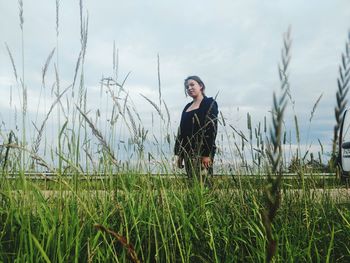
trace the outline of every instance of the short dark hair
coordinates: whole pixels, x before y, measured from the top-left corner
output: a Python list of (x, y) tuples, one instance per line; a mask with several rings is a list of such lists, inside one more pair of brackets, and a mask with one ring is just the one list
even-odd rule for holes
[(187, 88), (187, 81), (189, 80), (193, 80), (197, 82), (202, 88), (202, 94), (205, 95), (205, 86), (204, 82), (200, 79), (201, 78), (195, 75), (191, 76), (188, 76), (184, 81), (184, 90), (187, 97), (186, 86)]

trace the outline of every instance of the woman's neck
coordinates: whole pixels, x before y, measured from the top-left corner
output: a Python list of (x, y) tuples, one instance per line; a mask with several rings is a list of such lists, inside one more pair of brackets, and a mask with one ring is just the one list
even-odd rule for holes
[(200, 102), (203, 100), (204, 96), (205, 95), (201, 94), (195, 97), (193, 97), (193, 103)]

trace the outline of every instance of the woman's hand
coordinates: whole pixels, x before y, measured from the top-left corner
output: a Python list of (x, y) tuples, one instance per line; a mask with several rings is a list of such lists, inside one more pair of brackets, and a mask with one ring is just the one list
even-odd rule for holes
[(203, 166), (204, 166), (207, 170), (210, 166), (211, 168), (212, 162), (211, 158), (206, 156), (202, 156), (202, 158), (201, 162)]
[(177, 158), (176, 163), (178, 168), (182, 169), (184, 167), (183, 162), (183, 158), (179, 156), (177, 156)]

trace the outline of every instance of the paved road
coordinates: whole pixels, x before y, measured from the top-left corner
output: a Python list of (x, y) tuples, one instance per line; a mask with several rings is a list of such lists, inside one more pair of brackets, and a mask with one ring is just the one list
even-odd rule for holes
[[(282, 200), (285, 195), (291, 195), (296, 198), (306, 196), (316, 201), (328, 200), (330, 199), (337, 203), (350, 203), (350, 188), (334, 188), (330, 189), (312, 189), (309, 191), (304, 191), (300, 189), (289, 189), (282, 193)], [(81, 199), (89, 199), (93, 196), (103, 199), (108, 198), (112, 198), (115, 194), (114, 190), (110, 191), (102, 190), (79, 190), (78, 194), (73, 191), (64, 190), (62, 193), (58, 190), (41, 190), (42, 195), (45, 199), (49, 199), (54, 197), (58, 197), (62, 194), (63, 197), (70, 197), (77, 196)], [(15, 198), (24, 194), (22, 190), (16, 191), (11, 191), (11, 195)], [(240, 190), (236, 189), (229, 189), (238, 195)], [(227, 190), (218, 189), (217, 191), (222, 191), (222, 194), (227, 194)], [(119, 189), (118, 194), (124, 195), (125, 191)], [(26, 192), (25, 196), (29, 198), (31, 192)]]
[[(244, 179), (254, 178), (261, 179), (266, 179), (266, 174), (233, 174), (229, 175), (225, 174), (218, 174), (214, 175), (215, 179), (243, 178)], [(25, 179), (36, 180), (56, 180), (60, 177), (56, 174), (50, 173), (24, 173)], [(78, 177), (79, 180), (100, 180), (113, 178), (117, 178), (125, 174), (113, 174), (109, 175), (101, 174), (80, 174)], [(186, 178), (185, 174), (170, 175), (168, 174), (142, 174), (140, 173), (133, 176), (171, 179), (176, 178)], [(335, 173), (319, 173), (315, 174), (305, 173), (304, 176), (305, 179), (310, 178), (314, 179), (318, 179), (335, 178)], [(296, 179), (299, 178), (299, 175), (294, 173), (286, 173), (282, 175), (284, 180)], [(10, 180), (14, 180), (22, 177), (18, 174), (13, 173), (3, 178)], [(61, 178), (68, 179), (66, 180), (75, 178), (76, 174), (64, 174)]]

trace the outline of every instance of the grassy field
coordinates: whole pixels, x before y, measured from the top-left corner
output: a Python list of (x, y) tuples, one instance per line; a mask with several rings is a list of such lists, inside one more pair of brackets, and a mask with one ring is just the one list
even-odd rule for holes
[[(0, 261), (7, 262), (124, 262), (129, 260), (136, 262), (264, 262), (266, 258), (266, 233), (263, 223), (262, 214), (266, 206), (266, 198), (263, 185), (245, 184), (240, 187), (231, 181), (214, 182), (211, 188), (201, 187), (198, 183), (190, 187), (186, 180), (171, 180), (164, 178), (150, 178), (124, 174), (116, 178), (105, 181), (99, 191), (91, 188), (86, 192), (86, 185), (75, 184), (72, 180), (63, 180), (54, 188), (63, 188), (54, 195), (45, 195), (37, 184), (24, 178), (19, 182), (21, 190), (13, 186), (6, 180), (1, 181), (2, 186), (1, 190)], [(275, 257), (276, 261), (319, 262), (348, 262), (350, 258), (350, 203), (331, 198), (327, 192), (320, 196), (310, 194), (315, 185), (308, 183), (298, 193), (290, 191), (288, 185), (282, 184), (283, 199), (273, 225), (274, 237), (278, 244)], [(96, 183), (92, 182), (90, 188)]]

